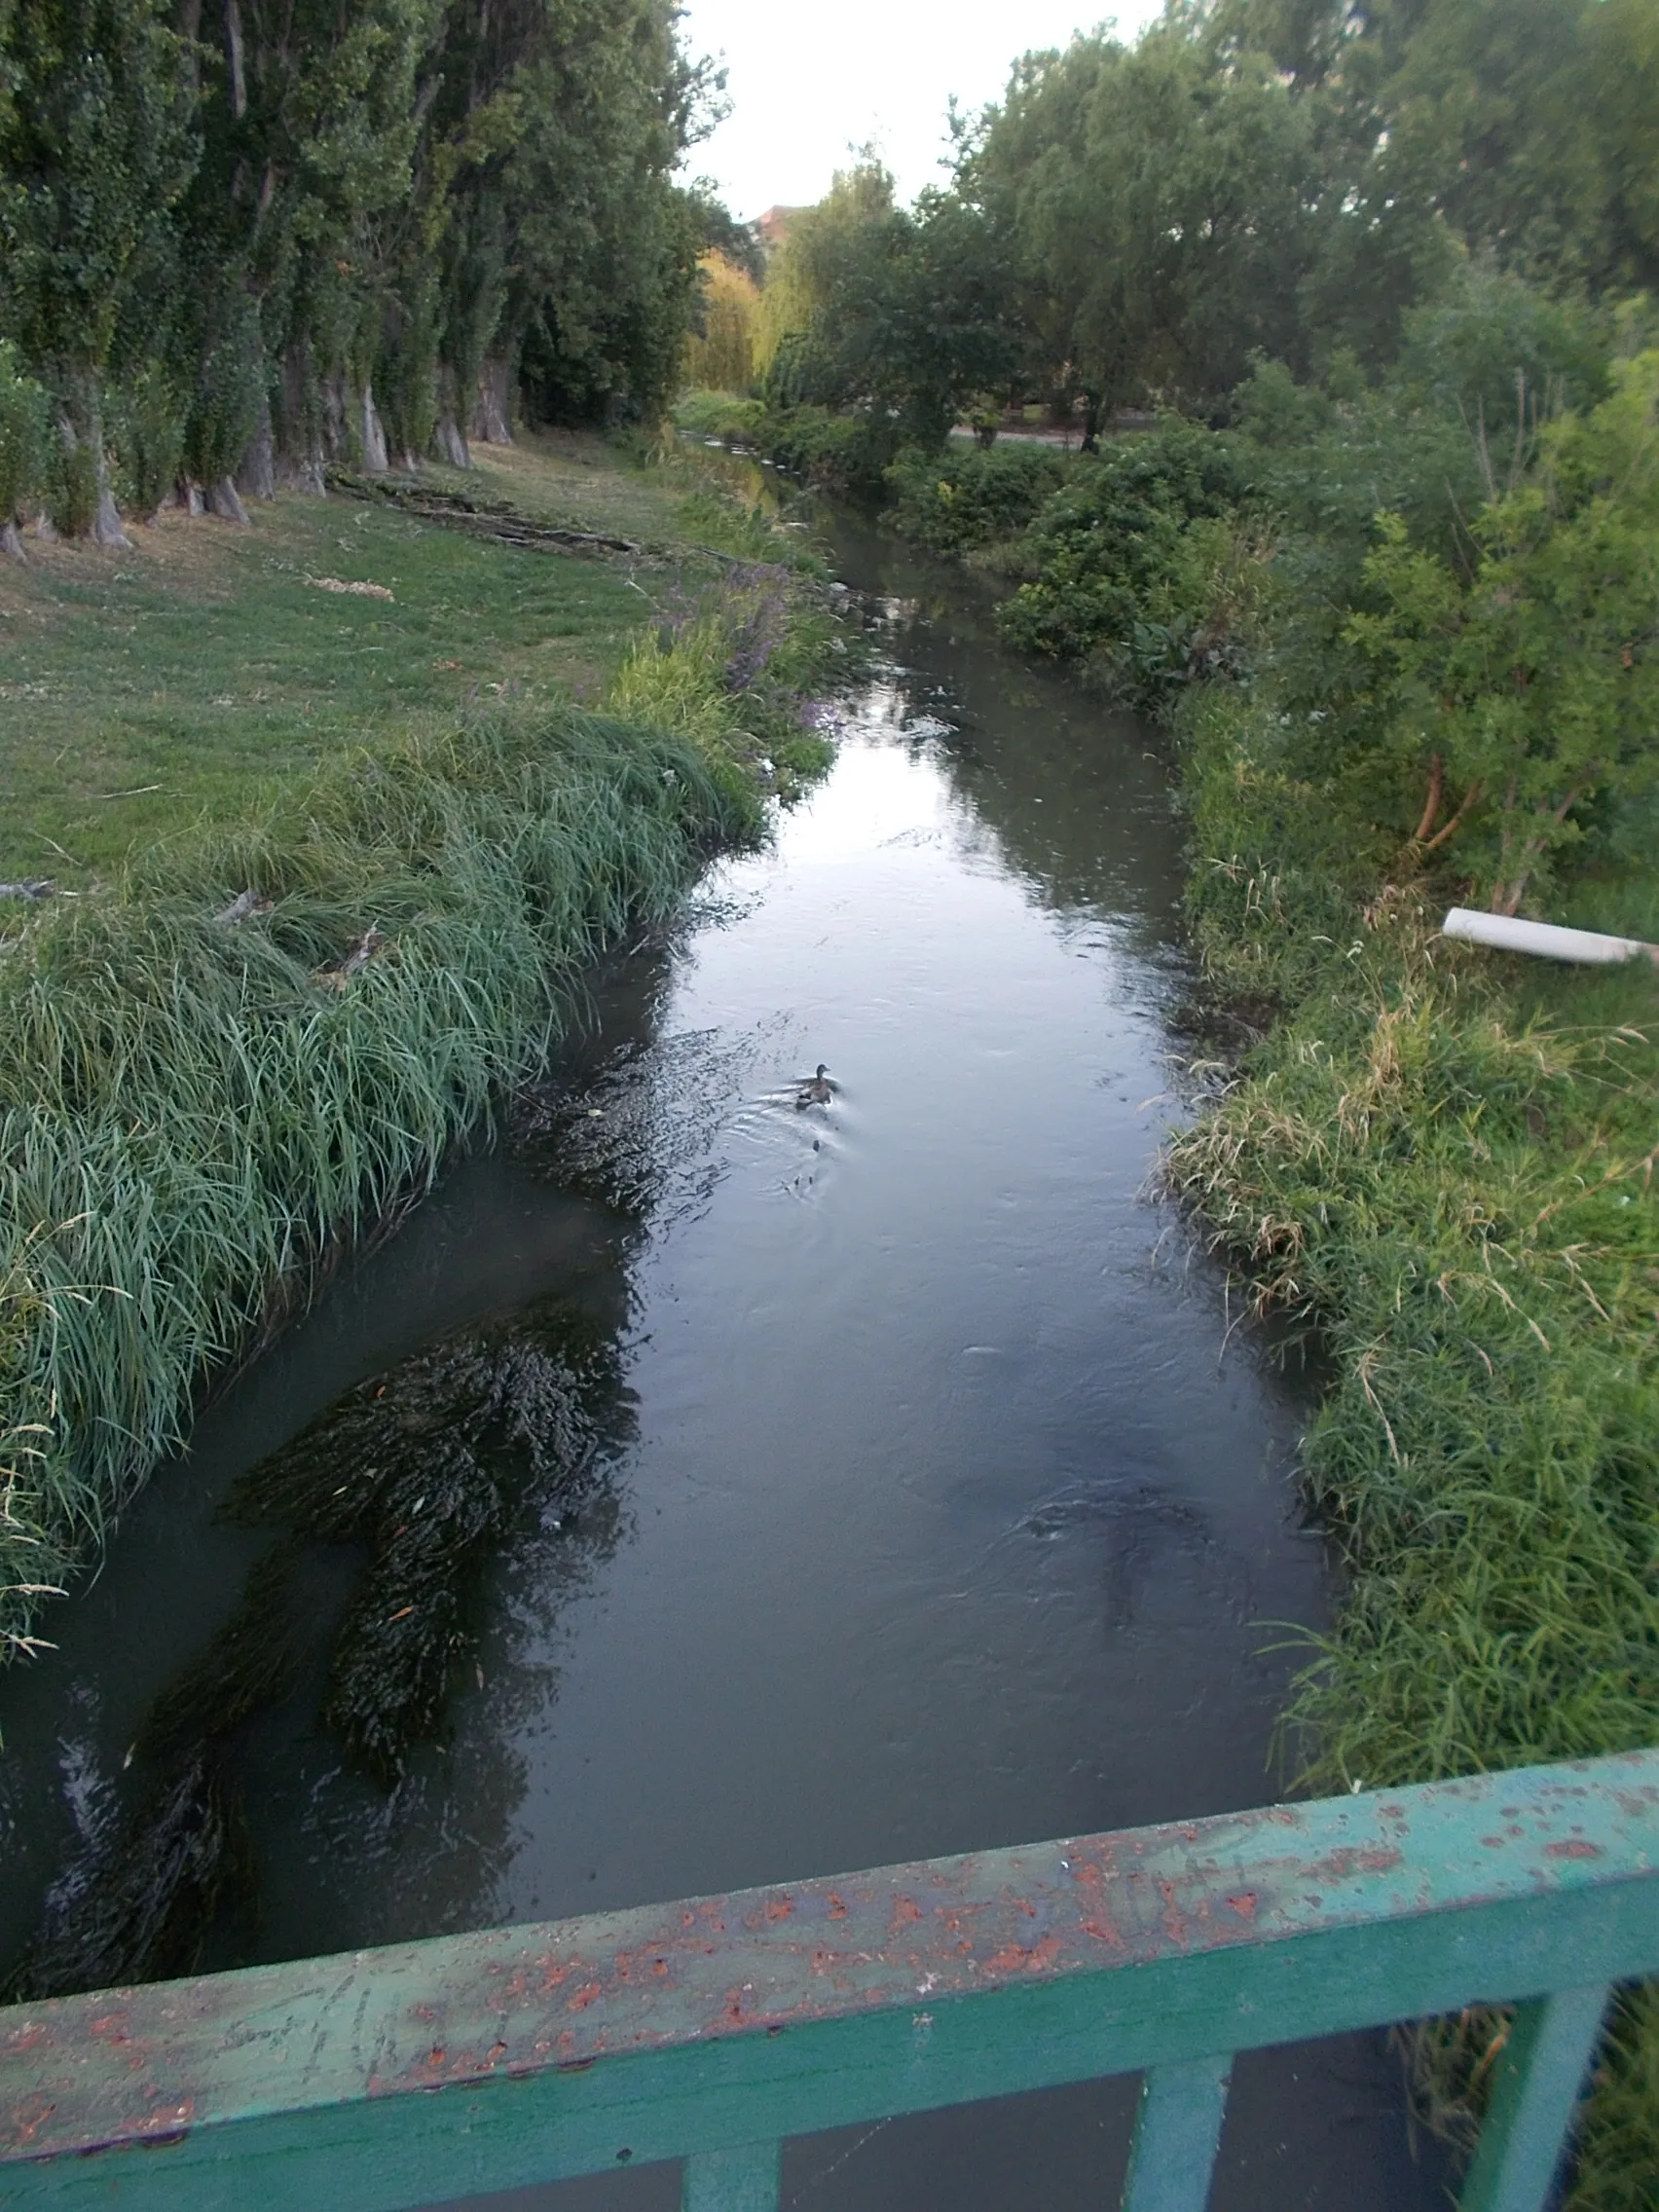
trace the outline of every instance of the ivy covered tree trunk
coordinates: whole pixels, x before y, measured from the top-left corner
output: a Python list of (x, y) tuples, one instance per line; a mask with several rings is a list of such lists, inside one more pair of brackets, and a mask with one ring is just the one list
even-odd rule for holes
[(258, 420), (236, 475), (236, 488), (244, 496), (264, 500), (274, 499), (276, 490), (276, 465), (274, 427), (269, 396), (261, 400)]
[(488, 443), (509, 445), (513, 443), (511, 424), (511, 362), (505, 354), (494, 353), (485, 358), (479, 376), (473, 435)]
[(227, 473), (214, 480), (207, 494), (207, 503), (210, 512), (220, 519), (232, 522), (244, 527), (248, 526), (249, 519), (234, 479)]
[(313, 401), (309, 351), (303, 341), (290, 344), (283, 354), (277, 395), (277, 420), (273, 468), (277, 486), (318, 498), (325, 495), (325, 461), (318, 406)]
[(372, 387), (366, 381), (352, 395), (352, 413), (362, 469), (369, 474), (387, 473), (389, 462), (385, 429), (375, 403)]
[(84, 374), (71, 378), (69, 398), (59, 424), (66, 472), (77, 481), (65, 518), (73, 535), (85, 535), (92, 543), (108, 548), (131, 550), (131, 542), (125, 533), (110, 482), (107, 455), (104, 448), (102, 408), (94, 378)]
[(434, 429), (434, 443), (438, 456), (451, 466), (464, 469), (472, 467), (470, 452), (459, 419), (460, 409), (454, 372), (447, 367), (440, 370), (438, 414)]

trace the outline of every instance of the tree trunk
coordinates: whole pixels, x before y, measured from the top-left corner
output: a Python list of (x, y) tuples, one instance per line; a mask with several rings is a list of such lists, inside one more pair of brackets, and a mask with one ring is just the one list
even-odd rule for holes
[(95, 385), (83, 384), (76, 389), (78, 423), (65, 413), (58, 425), (65, 444), (72, 452), (84, 444), (92, 448), (95, 464), (95, 500), (88, 534), (92, 542), (104, 548), (131, 549), (131, 541), (126, 536), (109, 482), (107, 458), (103, 448), (101, 410), (97, 400)]
[(246, 527), (249, 519), (235, 483), (230, 475), (220, 477), (207, 494), (209, 510), (216, 517)]
[(107, 468), (100, 455), (98, 498), (91, 533), (93, 543), (108, 548), (131, 549), (131, 542), (123, 530), (121, 518), (107, 478)]
[(446, 411), (439, 415), (434, 433), (434, 441), (440, 458), (453, 467), (466, 470), (472, 466), (467, 442), (453, 413)]
[(508, 445), (513, 443), (510, 416), (511, 392), (511, 366), (505, 355), (491, 355), (485, 359), (479, 377), (473, 435), (487, 443)]
[(353, 416), (357, 432), (361, 466), (366, 474), (387, 474), (389, 464), (385, 431), (373, 398), (372, 388), (366, 381), (359, 393), (354, 395)]
[(336, 377), (322, 379), (321, 389), (323, 416), (321, 434), (321, 449), (328, 459), (337, 461), (350, 457), (348, 427), (350, 413), (346, 387), (342, 380)]
[(59, 535), (49, 514), (43, 509), (37, 517), (34, 526), (37, 541), (51, 545), (59, 541)]
[(178, 480), (175, 495), (175, 503), (188, 517), (195, 518), (202, 516), (205, 511), (205, 504), (200, 488), (193, 480), (182, 477)]
[(20, 562), (26, 562), (26, 555), (16, 520), (8, 519), (0, 528), (0, 551)]
[(269, 399), (261, 400), (259, 416), (253, 434), (240, 463), (236, 481), (238, 490), (249, 497), (267, 500), (276, 498), (276, 483), (274, 430)]
[(275, 475), (278, 486), (311, 496), (325, 497), (324, 454), (320, 433), (309, 401), (309, 363), (305, 347), (298, 343), (288, 348), (282, 362), (279, 433), (276, 441)]
[(461, 410), (458, 395), (458, 382), (454, 370), (446, 364), (440, 364), (438, 375), (437, 415), (433, 436), (433, 444), (438, 457), (452, 466), (464, 469), (472, 466), (465, 436), (460, 421)]

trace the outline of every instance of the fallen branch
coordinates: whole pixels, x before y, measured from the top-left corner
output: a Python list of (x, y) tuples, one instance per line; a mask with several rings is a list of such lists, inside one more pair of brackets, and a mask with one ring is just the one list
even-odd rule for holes
[(623, 537), (532, 521), (502, 501), (478, 498), (413, 483), (360, 477), (350, 471), (332, 469), (327, 473), (330, 487), (355, 498), (383, 501), (414, 516), (473, 536), (533, 549), (616, 553), (638, 558), (646, 550), (641, 543)]
[(316, 980), (338, 989), (367, 965), (385, 945), (388, 940), (375, 927), (370, 927), (342, 959), (318, 972)]
[(234, 926), (247, 919), (271, 910), (272, 903), (250, 888), (245, 890), (212, 917), (215, 926)]

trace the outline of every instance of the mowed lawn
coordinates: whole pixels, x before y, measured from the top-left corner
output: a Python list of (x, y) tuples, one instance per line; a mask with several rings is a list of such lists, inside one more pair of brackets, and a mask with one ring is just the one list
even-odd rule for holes
[[(693, 555), (692, 506), (672, 474), (630, 465), (598, 439), (557, 438), (489, 455), (469, 478), (444, 471), (442, 480), (572, 526), (648, 540), (656, 551), (642, 562), (544, 554), (478, 542), (381, 506), (339, 496), (250, 504), (251, 528), (167, 513), (152, 528), (131, 527), (131, 553), (30, 543), (27, 567), (0, 561), (0, 880), (51, 875), (68, 889), (109, 873), (129, 851), (241, 807), (270, 780), (304, 772), (327, 756), (501, 695), (596, 696), (652, 606), (679, 547)], [(374, 584), (391, 597), (329, 590), (329, 583)]]

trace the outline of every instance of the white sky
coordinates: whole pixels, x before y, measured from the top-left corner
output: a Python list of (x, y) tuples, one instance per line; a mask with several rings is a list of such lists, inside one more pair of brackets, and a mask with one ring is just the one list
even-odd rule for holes
[[(849, 147), (874, 139), (904, 199), (940, 180), (947, 101), (953, 92), (970, 114), (1002, 95), (1014, 60), (1024, 52), (1065, 45), (1075, 29), (1094, 27), (1100, 0), (1026, 0), (1025, 6), (995, 6), (991, 0), (685, 0), (682, 35), (691, 54), (724, 55), (732, 114), (711, 138), (691, 151), (687, 170), (714, 178), (734, 216), (750, 220), (772, 204), (810, 204), (827, 191), (834, 168), (847, 166)], [(1159, 13), (1157, 0), (1120, 0), (1118, 34), (1128, 39)]]

